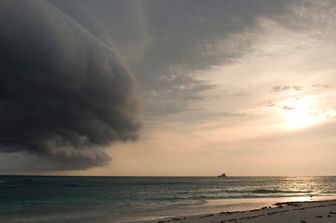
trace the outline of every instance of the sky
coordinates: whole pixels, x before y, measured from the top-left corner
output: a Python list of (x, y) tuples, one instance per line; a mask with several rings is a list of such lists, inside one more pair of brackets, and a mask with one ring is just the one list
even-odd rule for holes
[(336, 2), (332, 0), (230, 0), (224, 1), (172, 0), (114, 1), (68, 0), (28, 0), (23, 2), (18, 0), (3, 0), (0, 6), (0, 174), (97, 175), (122, 176), (213, 176), (223, 173), (240, 176), (291, 175), (334, 175), (336, 171), (336, 124), (336, 103), (333, 99), (336, 95)]

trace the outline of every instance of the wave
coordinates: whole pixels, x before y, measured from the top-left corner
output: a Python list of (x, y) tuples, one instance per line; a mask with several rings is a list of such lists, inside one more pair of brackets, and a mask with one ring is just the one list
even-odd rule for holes
[(331, 191), (321, 192), (306, 190), (289, 190), (271, 189), (267, 189), (261, 188), (263, 189), (241, 190), (213, 190), (205, 191), (207, 190), (201, 191), (185, 191), (178, 193), (173, 194), (172, 196), (162, 197), (158, 197), (154, 200), (167, 200), (171, 201), (201, 199), (207, 200), (208, 199), (228, 199), (251, 198), (263, 198), (286, 197), (292, 197), (309, 196), (313, 195), (314, 196), (321, 196), (331, 194), (336, 194), (336, 191)]
[(315, 193), (314, 191), (306, 190), (289, 190), (269, 189), (264, 189), (244, 190), (239, 190), (221, 189), (214, 189), (210, 190), (205, 190), (185, 191), (181, 192), (178, 194), (184, 195), (193, 194), (191, 193), (206, 194), (252, 194), (298, 194)]
[(312, 191), (302, 190), (303, 191), (297, 190), (299, 191), (291, 190), (285, 190), (269, 189), (258, 189), (254, 190), (248, 191), (248, 193), (265, 194), (272, 194), (272, 193), (276, 194), (281, 193), (290, 194), (294, 193), (292, 194), (310, 193), (312, 193)]
[[(227, 195), (222, 195), (214, 196), (202, 195), (192, 196), (188, 196), (180, 197), (182, 196), (165, 197), (157, 198), (153, 200), (159, 201), (157, 200), (166, 201), (170, 201), (189, 200), (204, 200), (223, 199), (235, 199), (254, 198), (267, 198), (286, 197), (293, 197), (310, 196), (310, 194), (308, 193), (306, 194), (269, 194), (266, 196), (267, 195), (255, 194), (247, 194)], [(323, 194), (314, 194), (314, 196), (323, 196)]]

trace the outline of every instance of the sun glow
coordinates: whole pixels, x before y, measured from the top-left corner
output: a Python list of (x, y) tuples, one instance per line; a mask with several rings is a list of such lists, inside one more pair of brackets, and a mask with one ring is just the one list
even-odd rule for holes
[(321, 112), (317, 106), (316, 99), (313, 97), (305, 97), (301, 98), (292, 98), (286, 99), (280, 102), (275, 106), (278, 111), (280, 116), (283, 118), (284, 122), (282, 126), (285, 130), (292, 130), (299, 129), (315, 125), (321, 123), (323, 120), (323, 116), (321, 116)]

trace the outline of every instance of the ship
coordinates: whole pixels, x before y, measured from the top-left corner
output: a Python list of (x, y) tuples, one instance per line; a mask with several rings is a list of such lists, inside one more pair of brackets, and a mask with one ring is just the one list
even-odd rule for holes
[(226, 177), (228, 176), (224, 173), (221, 174), (216, 177)]

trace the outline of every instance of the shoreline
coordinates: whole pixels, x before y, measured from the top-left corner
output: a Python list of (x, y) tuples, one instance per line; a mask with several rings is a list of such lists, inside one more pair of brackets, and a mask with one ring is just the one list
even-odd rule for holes
[(265, 207), (243, 211), (225, 211), (217, 213), (200, 214), (192, 215), (169, 217), (160, 219), (156, 219), (144, 221), (132, 221), (132, 223), (169, 223), (173, 222), (190, 223), (236, 223), (240, 222), (249, 223), (284, 223), (282, 222), (291, 223), (313, 223), (336, 222), (336, 199), (329, 200), (308, 201), (296, 202), (281, 202)]

